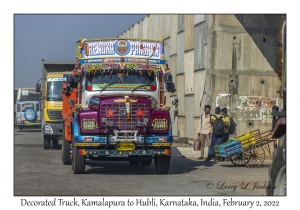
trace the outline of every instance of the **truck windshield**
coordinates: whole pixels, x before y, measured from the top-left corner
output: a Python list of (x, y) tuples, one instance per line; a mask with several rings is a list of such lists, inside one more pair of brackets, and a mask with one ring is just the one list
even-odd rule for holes
[(119, 83), (128, 84), (148, 85), (152, 84), (155, 82), (155, 78), (154, 74), (150, 74), (147, 72), (141, 74), (140, 72), (135, 72), (137, 73), (133, 73), (126, 75), (126, 73), (116, 73), (110, 74), (106, 73), (104, 74), (96, 73), (92, 75), (89, 75), (88, 80), (89, 81), (87, 85), (99, 84), (103, 84), (118, 83), (119, 80)]
[(46, 100), (49, 101), (62, 101), (61, 95), (62, 91), (62, 81), (48, 81), (47, 84), (47, 93)]

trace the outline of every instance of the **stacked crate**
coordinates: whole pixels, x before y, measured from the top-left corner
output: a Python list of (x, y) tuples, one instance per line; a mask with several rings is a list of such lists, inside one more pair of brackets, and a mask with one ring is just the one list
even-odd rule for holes
[(214, 147), (215, 155), (221, 157), (230, 157), (236, 154), (243, 152), (242, 146), (240, 141), (236, 140), (230, 140), (224, 143), (219, 145), (215, 145)]
[(256, 144), (256, 139), (254, 134), (252, 133), (248, 133), (246, 134), (241, 136), (234, 139), (232, 140), (236, 140), (240, 141), (241, 144), (243, 149), (244, 149), (252, 145)]
[(259, 130), (257, 134), (254, 130), (254, 132), (250, 132), (243, 135), (230, 140), (222, 144), (214, 146), (214, 149), (216, 156), (223, 157), (230, 157), (237, 154), (242, 153), (244, 149), (248, 147), (257, 143), (256, 139), (259, 135)]

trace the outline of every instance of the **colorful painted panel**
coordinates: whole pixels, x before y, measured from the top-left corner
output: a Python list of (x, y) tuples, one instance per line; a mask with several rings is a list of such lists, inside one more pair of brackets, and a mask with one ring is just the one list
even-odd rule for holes
[(99, 57), (122, 57), (126, 56), (131, 57), (139, 57), (144, 58), (146, 57), (154, 59), (164, 59), (163, 44), (162, 42), (131, 40), (106, 40), (92, 41), (82, 40), (81, 44), (79, 44), (81, 59), (85, 59)]

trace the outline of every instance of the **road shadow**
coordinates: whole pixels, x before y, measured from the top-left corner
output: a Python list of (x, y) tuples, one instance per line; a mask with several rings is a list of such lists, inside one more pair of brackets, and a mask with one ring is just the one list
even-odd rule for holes
[(44, 146), (41, 144), (14, 144), (14, 147), (31, 148), (41, 148)]
[(235, 164), (229, 165), (222, 165), (222, 164), (219, 166), (230, 168), (246, 168), (251, 169), (266, 168), (270, 168), (268, 167), (272, 164), (266, 163), (264, 164), (260, 165), (262, 166), (256, 167), (246, 167), (246, 165), (233, 165)]
[[(86, 169), (84, 173), (89, 174), (97, 173), (101, 174), (120, 175), (118, 174), (137, 175), (157, 175), (154, 165), (154, 161), (153, 159), (151, 165), (130, 165), (128, 161), (108, 161), (104, 160), (98, 161), (86, 160), (86, 164), (89, 168), (86, 167)], [(205, 170), (214, 165), (216, 163), (212, 161), (211, 162), (207, 162), (195, 160), (185, 158), (171, 157), (171, 163), (170, 168), (168, 174), (182, 174), (189, 173), (196, 170)]]
[[(18, 147), (31, 148), (39, 148), (43, 149), (43, 148), (43, 144), (29, 144), (31, 143), (25, 144), (16, 143), (15, 142), (14, 147)], [(51, 148), (49, 149), (44, 149), (45, 150), (61, 150), (61, 145), (56, 145)]]
[(13, 132), (18, 133), (24, 133), (37, 132), (41, 132), (41, 129), (28, 129), (20, 131), (21, 130), (15, 129), (15, 131)]
[(54, 145), (49, 149), (52, 150), (61, 150), (61, 144), (57, 144), (59, 145)]

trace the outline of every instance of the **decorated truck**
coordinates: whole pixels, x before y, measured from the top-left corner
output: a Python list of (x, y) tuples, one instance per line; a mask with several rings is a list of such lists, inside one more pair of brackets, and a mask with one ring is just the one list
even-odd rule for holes
[[(153, 159), (156, 172), (160, 174), (167, 174), (169, 170), (171, 157), (171, 147), (173, 142), (171, 117), (169, 112), (171, 107), (165, 104), (164, 92), (174, 92), (175, 88), (164, 53), (164, 41), (132, 39), (81, 39), (77, 42), (76, 65), (71, 80), (63, 83), (63, 109), (62, 114), (64, 131), (61, 154), (63, 164), (71, 164), (74, 174), (84, 173), (86, 160), (128, 160), (130, 165), (151, 165)], [(177, 107), (177, 98), (171, 102)], [(174, 120), (177, 112), (174, 110)]]

